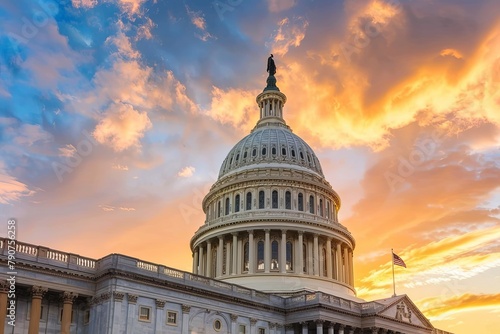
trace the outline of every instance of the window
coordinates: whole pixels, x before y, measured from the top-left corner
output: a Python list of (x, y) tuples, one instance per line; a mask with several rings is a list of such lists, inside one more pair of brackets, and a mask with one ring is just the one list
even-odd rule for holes
[(314, 206), (314, 197), (311, 195), (309, 199), (309, 212), (313, 214), (315, 213)]
[(260, 240), (257, 244), (257, 270), (264, 270), (264, 241)]
[(293, 247), (292, 242), (288, 241), (287, 240), (286, 247), (286, 270), (293, 270)]
[(88, 325), (90, 322), (90, 310), (85, 310), (84, 313), (83, 319), (83, 323), (84, 325)]
[(139, 308), (139, 321), (145, 321), (150, 322), (151, 320), (151, 307), (141, 306)]
[(277, 239), (271, 242), (271, 270), (278, 270), (279, 268), (279, 247)]
[(177, 325), (177, 317), (178, 313), (174, 311), (167, 311), (167, 317), (166, 321), (167, 325), (173, 325), (173, 326)]
[(300, 192), (298, 195), (298, 210), (300, 211), (304, 211), (303, 196), (302, 192), (301, 194)]
[(236, 195), (235, 200), (235, 206), (234, 210), (235, 212), (239, 212), (240, 208), (240, 195), (238, 195), (240, 194)]
[(258, 328), (258, 334), (266, 334), (266, 332), (265, 328)]
[(303, 161), (304, 160), (304, 156), (302, 152), (300, 151), (299, 155), (300, 153), (300, 157)]
[[(41, 305), (40, 314), (40, 320), (42, 321), (46, 321), (47, 319), (48, 314), (47, 313), (48, 308), (46, 308), (46, 305)], [(31, 303), (29, 303), (28, 306), (27, 315), (26, 319), (29, 320), (30, 320), (31, 312)]]
[(327, 257), (326, 250), (324, 247), (322, 250), (323, 269), (322, 267), (323, 271), (323, 276), (327, 276)]
[(247, 151), (245, 151), (243, 157), (245, 160), (247, 157)]
[(319, 208), (320, 216), (324, 217), (323, 216), (323, 201), (321, 198), (319, 201)]
[(246, 210), (251, 210), (252, 206), (252, 194), (251, 192), (247, 192), (246, 197)]
[(246, 334), (246, 326), (242, 324), (240, 324), (239, 327), (239, 334)]
[(260, 190), (262, 191), (259, 191), (259, 209), (264, 209), (265, 204), (264, 201), (265, 203), (265, 198), (264, 191)]
[(213, 324), (214, 330), (218, 332), (222, 329), (222, 324), (220, 320), (218, 319), (216, 319)]
[(238, 163), (239, 159), (239, 155), (240, 157), (239, 152), (236, 157), (236, 160)]
[(291, 193), (290, 191), (286, 191), (285, 194), (285, 208), (287, 209), (291, 209)]
[(283, 147), (281, 153), (283, 156), (286, 156), (286, 148)]
[(244, 266), (243, 270), (246, 271), (250, 270), (249, 269), (249, 243), (247, 242), (245, 242), (244, 247), (244, 264), (243, 264)]
[(218, 205), (217, 218), (218, 218), (220, 217), (222, 213), (221, 207), (221, 203), (219, 200)]
[(277, 152), (275, 147), (272, 147), (272, 155), (276, 155)]
[(311, 163), (311, 158), (310, 154), (307, 154), (307, 158), (309, 163)]
[(306, 269), (307, 261), (306, 263), (307, 259), (307, 256), (306, 243), (303, 243), (303, 250), (302, 254), (303, 258), (303, 267), (302, 269), (304, 273), (307, 273)]
[(293, 149), (292, 148), (291, 153), (292, 157), (295, 158), (295, 150)]
[(225, 215), (229, 215), (230, 208), (230, 204), (228, 203), (230, 203), (229, 198), (226, 198), (225, 203)]
[(272, 193), (272, 208), (278, 208), (278, 193), (275, 189)]
[(263, 147), (261, 152), (264, 157), (267, 153), (266, 148), (267, 147)]
[(255, 147), (252, 152), (252, 156), (255, 157), (257, 153), (257, 151)]

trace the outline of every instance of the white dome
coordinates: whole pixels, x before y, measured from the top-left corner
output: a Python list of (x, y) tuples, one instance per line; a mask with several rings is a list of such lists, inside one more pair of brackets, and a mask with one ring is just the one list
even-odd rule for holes
[(324, 177), (319, 160), (309, 145), (298, 136), (292, 133), (287, 126), (280, 123), (266, 123), (261, 127), (256, 127), (253, 132), (244, 138), (233, 147), (225, 159), (221, 167), (219, 175), (219, 179), (226, 175), (239, 170), (250, 165), (256, 165), (272, 163), (287, 165), (288, 169), (292, 165), (300, 166), (316, 173), (320, 176)]

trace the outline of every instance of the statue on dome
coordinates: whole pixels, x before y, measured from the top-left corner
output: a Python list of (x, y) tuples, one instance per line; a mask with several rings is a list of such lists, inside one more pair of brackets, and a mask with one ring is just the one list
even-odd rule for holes
[(269, 74), (269, 76), (274, 76), (274, 75), (276, 72), (276, 66), (273, 59), (273, 55), (272, 53), (268, 59), (267, 66), (267, 71)]

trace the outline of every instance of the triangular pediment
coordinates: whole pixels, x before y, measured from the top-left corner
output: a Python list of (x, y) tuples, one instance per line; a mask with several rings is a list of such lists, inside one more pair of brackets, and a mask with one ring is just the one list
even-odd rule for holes
[(429, 328), (433, 328), (432, 324), (429, 321), (409, 298), (407, 295), (403, 295), (387, 299), (375, 301), (386, 305), (376, 312), (377, 316), (378, 315), (419, 326)]

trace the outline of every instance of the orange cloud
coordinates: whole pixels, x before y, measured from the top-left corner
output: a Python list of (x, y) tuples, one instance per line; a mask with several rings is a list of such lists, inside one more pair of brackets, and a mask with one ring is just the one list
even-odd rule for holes
[(297, 4), (297, 0), (268, 0), (268, 10), (273, 13), (275, 13), (287, 10), (293, 7)]
[(299, 47), (302, 41), (305, 37), (305, 33), (307, 28), (309, 24), (307, 20), (299, 17), (292, 20), (285, 18), (278, 22), (278, 28), (276, 33), (270, 46), (272, 52), (278, 55), (284, 56), (288, 51), (290, 47)]
[(21, 199), (23, 197), (28, 196), (32, 196), (35, 192), (29, 188), (25, 183), (19, 182), (16, 178), (11, 176), (6, 173), (2, 166), (0, 161), (0, 204), (8, 204)]
[(462, 295), (451, 297), (453, 298), (444, 299), (437, 297), (428, 298), (418, 301), (418, 304), (421, 305), (423, 313), (432, 320), (440, 320), (448, 318), (458, 313), (480, 309), (485, 309), (498, 310), (500, 307), (500, 294), (462, 294)]
[(146, 113), (135, 110), (131, 105), (121, 103), (113, 105), (106, 111), (106, 115), (97, 125), (93, 133), (93, 135), (98, 142), (108, 145), (116, 151), (122, 151), (131, 147), (135, 147), (137, 148), (141, 146), (139, 141), (143, 136), (145, 131), (153, 127), (150, 120)]

